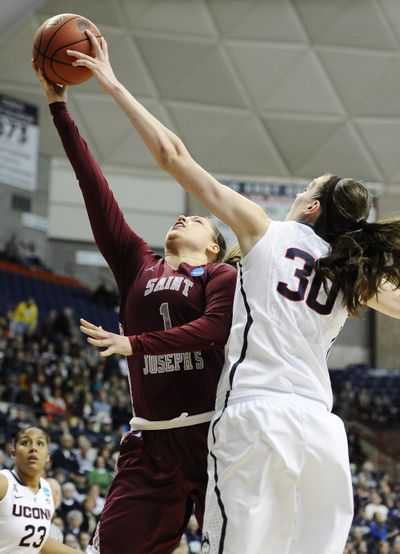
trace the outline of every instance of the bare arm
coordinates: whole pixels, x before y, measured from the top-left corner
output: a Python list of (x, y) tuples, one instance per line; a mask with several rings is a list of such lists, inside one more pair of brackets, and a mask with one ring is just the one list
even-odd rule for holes
[(70, 50), (69, 53), (78, 59), (73, 64), (87, 67), (94, 73), (102, 89), (111, 96), (127, 116), (160, 167), (178, 181), (183, 188), (194, 197), (208, 210), (214, 214), (232, 228), (238, 238), (244, 256), (264, 233), (268, 227), (270, 220), (261, 207), (220, 183), (211, 175), (195, 162), (180, 139), (145, 109), (116, 78), (111, 67), (108, 56), (107, 45), (103, 38), (101, 46), (90, 31), (87, 32), (96, 54), (95, 58)]
[(8, 481), (6, 477), (2, 474), (0, 474), (0, 500), (1, 500), (5, 497), (8, 487)]
[(41, 550), (41, 554), (83, 554), (83, 552), (79, 550), (73, 549), (68, 546), (61, 543), (52, 538), (48, 538), (45, 543)]
[(400, 289), (395, 288), (390, 284), (385, 282), (380, 288), (376, 296), (375, 296), (368, 301), (367, 306), (377, 311), (394, 318), (400, 319)]

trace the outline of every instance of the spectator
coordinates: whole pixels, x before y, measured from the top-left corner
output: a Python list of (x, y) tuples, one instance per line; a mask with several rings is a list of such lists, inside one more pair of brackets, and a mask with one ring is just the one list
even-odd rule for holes
[(386, 540), (382, 540), (379, 542), (377, 554), (390, 554), (390, 544)]
[(400, 554), (400, 536), (397, 536), (394, 541), (393, 546), (393, 554)]
[(97, 393), (94, 400), (93, 405), (94, 414), (100, 421), (105, 417), (110, 418), (111, 409), (110, 400), (108, 396), (107, 391), (102, 387)]
[(79, 535), (79, 541), (80, 547), (83, 552), (86, 552), (89, 542), (90, 538), (90, 534), (85, 531), (81, 531)]
[(71, 482), (66, 482), (61, 486), (62, 492), (62, 497), (60, 506), (59, 511), (65, 522), (66, 520), (67, 513), (73, 510), (80, 510), (80, 505), (76, 497), (76, 490), (75, 485)]
[(99, 284), (92, 294), (91, 299), (93, 303), (103, 307), (111, 309), (115, 309), (118, 305), (119, 301), (119, 296), (118, 294), (111, 284), (107, 281), (105, 277), (101, 277)]
[(69, 433), (64, 433), (60, 439), (60, 446), (53, 452), (52, 459), (52, 468), (61, 468), (65, 470), (70, 473), (74, 473), (78, 472), (80, 468), (77, 456), (73, 450), (74, 440), (73, 436)]
[(91, 536), (95, 529), (97, 524), (97, 519), (93, 512), (96, 508), (96, 498), (92, 495), (86, 496), (82, 503), (82, 508), (81, 506), (83, 517), (82, 530), (86, 532)]
[(69, 307), (65, 307), (62, 312), (57, 315), (54, 321), (53, 326), (53, 330), (55, 339), (59, 344), (65, 339), (77, 338), (80, 337), (78, 329), (74, 319), (74, 314), (73, 310)]
[(79, 543), (77, 538), (74, 534), (70, 533), (68, 533), (65, 535), (64, 544), (75, 550), (79, 550)]
[(388, 533), (387, 525), (380, 511), (375, 511), (372, 517), (372, 521), (370, 523), (370, 534), (373, 539), (377, 539), (382, 541), (386, 540)]
[(67, 525), (66, 530), (66, 534), (70, 533), (74, 535), (78, 539), (81, 531), (81, 527), (83, 522), (83, 516), (82, 512), (78, 509), (68, 511), (66, 515), (66, 519)]
[(97, 454), (97, 450), (92, 446), (91, 442), (86, 435), (82, 434), (77, 438), (78, 447), (75, 451), (80, 467), (83, 471), (88, 472), (93, 468), (94, 464)]
[(106, 467), (106, 462), (103, 456), (98, 456), (95, 462), (95, 467), (89, 472), (88, 477), (88, 485), (96, 484), (99, 486), (102, 493), (106, 493), (112, 481), (112, 476)]
[(50, 486), (52, 494), (54, 505), (55, 511), (53, 516), (51, 525), (50, 530), (50, 536), (59, 542), (63, 544), (64, 537), (64, 533), (60, 526), (56, 524), (54, 520), (58, 517), (58, 511), (57, 511), (61, 504), (62, 493), (61, 492), (61, 487), (58, 481), (54, 478), (50, 477), (51, 478), (46, 479)]
[(87, 497), (88, 498), (92, 499), (94, 506), (93, 505), (92, 511), (95, 516), (99, 516), (101, 513), (104, 506), (105, 501), (104, 497), (101, 496), (100, 491), (100, 487), (96, 484), (94, 484), (89, 486)]
[(368, 520), (373, 520), (376, 513), (380, 514), (380, 522), (385, 522), (387, 518), (388, 510), (387, 506), (384, 505), (380, 496), (378, 493), (374, 492), (371, 496), (371, 500), (366, 506), (365, 511), (365, 515)]
[(20, 301), (14, 310), (10, 326), (10, 336), (21, 335), (25, 335), (32, 336), (36, 329), (38, 321), (39, 309), (34, 299), (29, 297), (27, 300)]

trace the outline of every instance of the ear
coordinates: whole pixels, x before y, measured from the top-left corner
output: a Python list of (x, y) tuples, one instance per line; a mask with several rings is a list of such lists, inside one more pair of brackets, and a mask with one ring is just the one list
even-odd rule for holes
[(219, 245), (217, 243), (213, 242), (214, 243), (210, 243), (207, 247), (207, 253), (209, 253), (215, 256), (219, 253), (220, 249)]
[(320, 210), (320, 201), (317, 199), (313, 199), (310, 203), (306, 208), (306, 212), (310, 214), (313, 214)]
[(308, 221), (315, 221), (319, 216), (321, 212), (321, 205), (319, 200), (317, 199), (313, 199), (307, 206), (304, 211), (304, 213), (306, 216)]

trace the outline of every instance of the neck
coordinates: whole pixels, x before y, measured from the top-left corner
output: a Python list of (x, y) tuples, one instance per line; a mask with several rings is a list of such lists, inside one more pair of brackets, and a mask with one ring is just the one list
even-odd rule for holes
[(193, 266), (203, 265), (209, 263), (209, 261), (205, 255), (197, 254), (199, 255), (193, 254), (184, 255), (172, 253), (165, 253), (165, 260), (171, 268), (177, 269), (181, 263), (186, 263)]
[(39, 489), (40, 480), (40, 476), (37, 475), (33, 476), (28, 475), (22, 472), (14, 467), (12, 471), (23, 484), (35, 492)]

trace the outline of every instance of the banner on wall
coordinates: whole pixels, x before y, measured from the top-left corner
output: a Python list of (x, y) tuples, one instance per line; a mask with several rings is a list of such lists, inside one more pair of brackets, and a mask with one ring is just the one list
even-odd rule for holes
[[(273, 180), (258, 181), (244, 180), (220, 179), (221, 182), (241, 194), (258, 204), (263, 208), (272, 220), (283, 221), (285, 218), (297, 194), (303, 191), (310, 181), (304, 180), (293, 182)], [(377, 194), (381, 187), (379, 184), (371, 183), (365, 183), (373, 197), (373, 201), (370, 213), (369, 221), (375, 221), (377, 210)], [(217, 225), (226, 238), (228, 245), (236, 241), (235, 236), (228, 226), (218, 221)]]
[(5, 95), (0, 94), (0, 183), (12, 186), (29, 191), (36, 191), (37, 181), (38, 149), (39, 130), (38, 125), (38, 107)]

